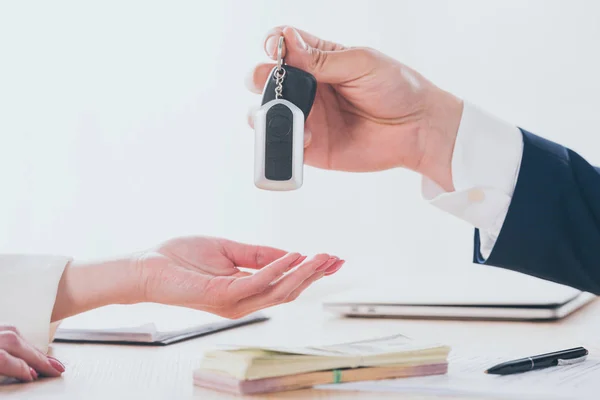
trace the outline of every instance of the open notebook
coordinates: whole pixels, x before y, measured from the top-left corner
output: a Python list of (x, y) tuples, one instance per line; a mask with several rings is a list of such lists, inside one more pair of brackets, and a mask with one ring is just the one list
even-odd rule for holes
[(142, 303), (133, 305), (114, 305), (103, 307), (65, 319), (58, 328), (55, 337), (55, 341), (92, 342), (131, 344), (164, 345), (240, 326), (263, 321), (269, 319), (264, 315), (259, 313), (250, 315), (236, 320), (231, 320), (213, 315), (209, 313), (181, 307), (169, 306), (151, 303)]

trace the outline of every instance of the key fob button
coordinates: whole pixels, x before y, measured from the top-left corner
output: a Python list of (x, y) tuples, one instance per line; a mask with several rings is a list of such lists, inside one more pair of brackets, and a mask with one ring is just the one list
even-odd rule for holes
[(266, 116), (267, 120), (266, 139), (266, 162), (265, 175), (267, 179), (278, 181), (290, 180), (292, 173), (293, 135), (291, 135), (293, 124), (293, 115), (291, 110), (283, 104), (277, 104), (269, 109)]
[(304, 116), (301, 110), (291, 102), (282, 99), (272, 101), (262, 106), (255, 115), (255, 185), (260, 188), (270, 190), (294, 190), (302, 186), (304, 150)]
[(280, 138), (290, 134), (292, 130), (292, 121), (287, 116), (281, 115), (275, 115), (269, 120), (267, 129), (270, 134), (275, 137)]

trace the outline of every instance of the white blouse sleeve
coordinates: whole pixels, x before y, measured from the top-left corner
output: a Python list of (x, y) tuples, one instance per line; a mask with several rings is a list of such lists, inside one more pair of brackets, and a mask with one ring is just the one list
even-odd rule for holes
[(38, 255), (0, 255), (0, 326), (15, 326), (26, 340), (44, 352), (48, 351), (48, 345), (51, 341), (54, 332), (51, 332), (51, 317), (56, 297), (58, 285), (64, 270), (71, 259), (67, 257)]

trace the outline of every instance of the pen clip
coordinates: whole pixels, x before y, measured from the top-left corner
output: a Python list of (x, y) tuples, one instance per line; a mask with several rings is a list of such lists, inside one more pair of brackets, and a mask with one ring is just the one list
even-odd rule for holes
[(562, 360), (564, 359), (558, 359), (557, 362), (557, 366), (562, 366), (575, 364), (584, 361), (587, 357), (587, 355), (584, 355), (584, 356), (572, 359)]

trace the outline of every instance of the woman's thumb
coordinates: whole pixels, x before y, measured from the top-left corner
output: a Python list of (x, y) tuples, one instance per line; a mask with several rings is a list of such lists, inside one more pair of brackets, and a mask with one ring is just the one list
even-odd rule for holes
[(285, 27), (278, 35), (276, 31), (266, 41), (266, 50), (271, 57), (277, 59), (277, 44), (279, 35), (283, 34), (285, 47), (284, 55), (285, 63), (311, 73), (317, 80), (325, 83), (338, 84), (350, 81), (364, 75), (374, 68), (375, 58), (372, 53), (367, 49), (356, 48), (348, 49), (325, 42), (307, 34), (309, 40), (305, 40), (299, 31), (290, 27)]

